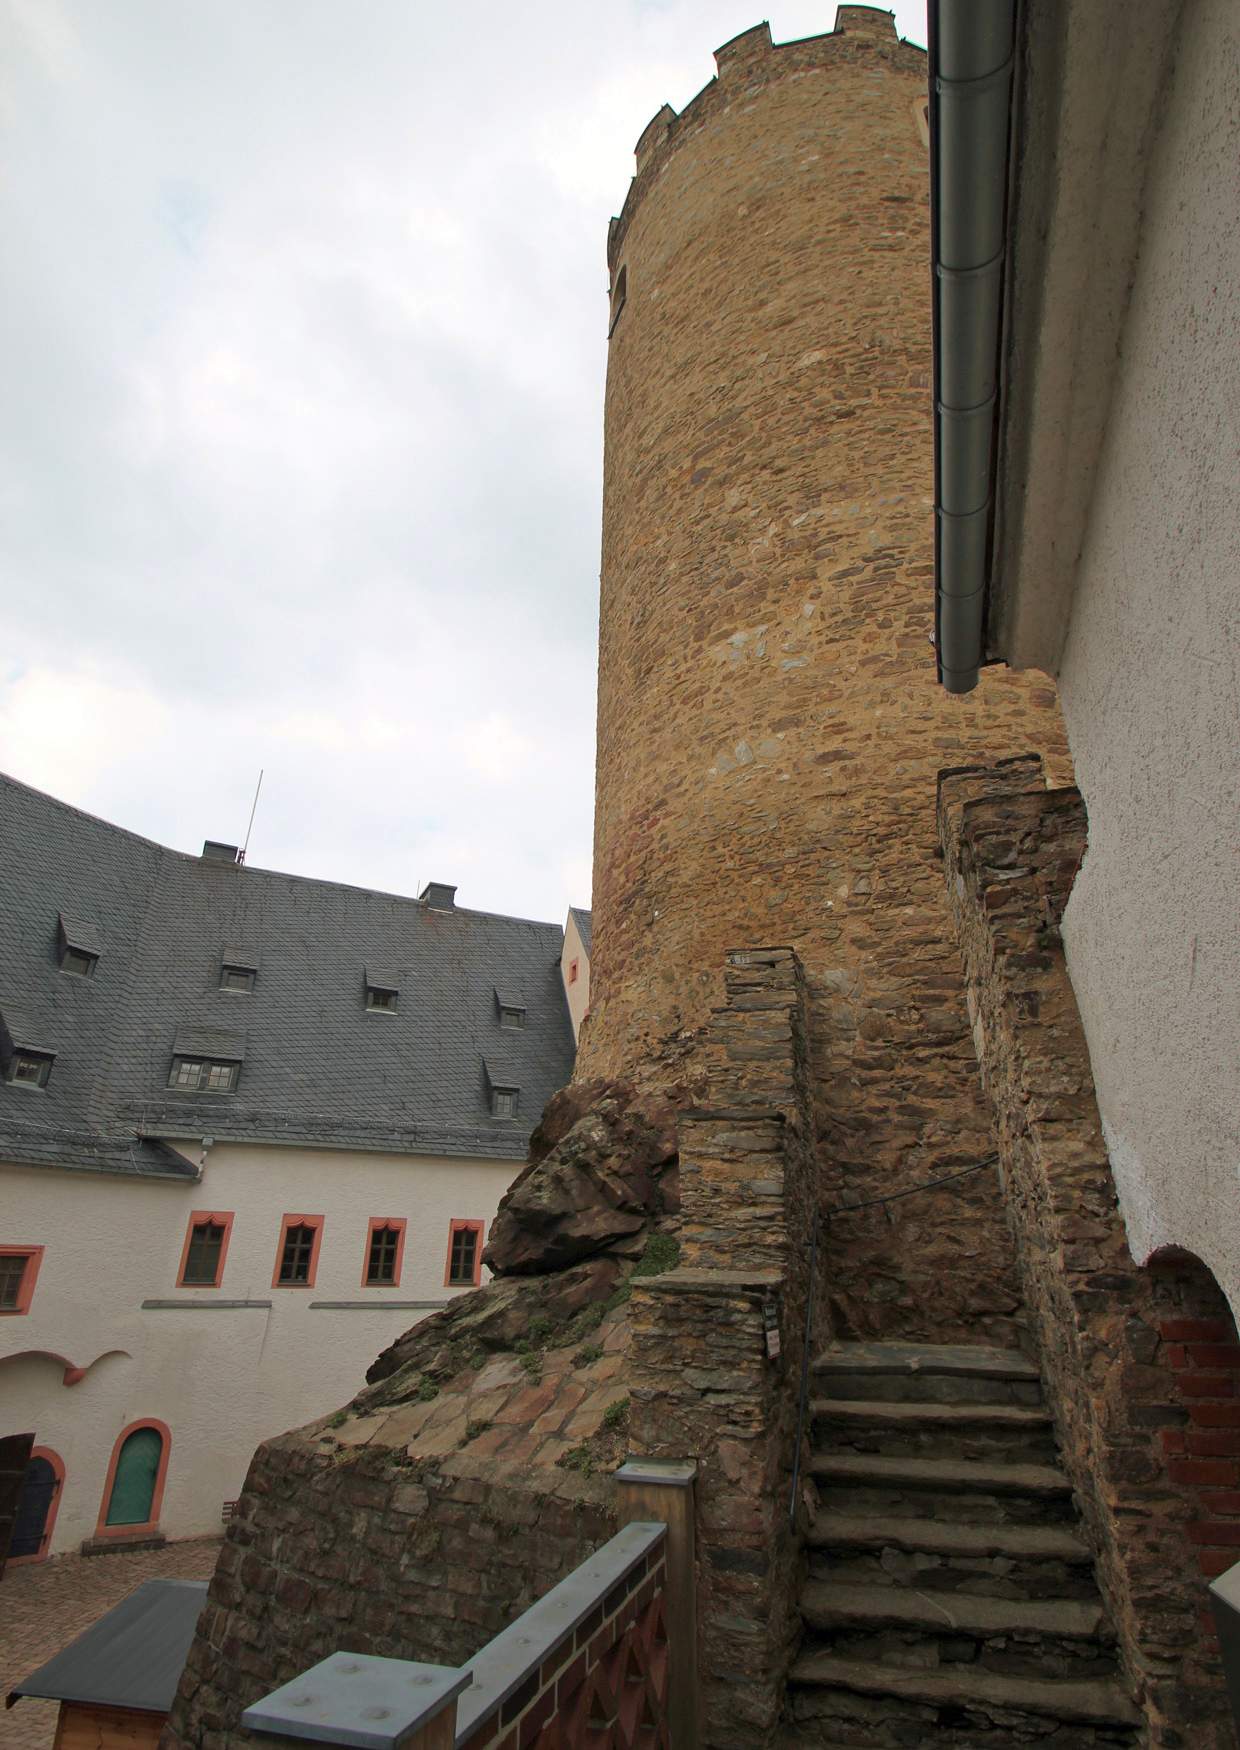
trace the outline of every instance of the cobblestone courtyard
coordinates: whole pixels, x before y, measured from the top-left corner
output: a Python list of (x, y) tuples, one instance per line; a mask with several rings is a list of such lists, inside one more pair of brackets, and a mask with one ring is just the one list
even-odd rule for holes
[[(0, 1582), (0, 1698), (144, 1581), (151, 1578), (208, 1579), (213, 1571), (221, 1540), (210, 1538), (178, 1541), (159, 1549), (88, 1557), (67, 1554), (44, 1563), (12, 1567)], [(19, 1701), (12, 1710), (0, 1711), (0, 1745), (5, 1750), (51, 1750), (59, 1704), (30, 1698)]]

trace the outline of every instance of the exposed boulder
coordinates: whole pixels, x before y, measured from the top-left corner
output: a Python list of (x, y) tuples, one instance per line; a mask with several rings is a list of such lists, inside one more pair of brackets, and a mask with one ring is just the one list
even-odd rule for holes
[(595, 1082), (571, 1085), (553, 1098), (530, 1142), (530, 1161), (501, 1201), (482, 1260), (500, 1278), (556, 1271), (615, 1246), (626, 1254), (640, 1249), (640, 1240), (650, 1223), (678, 1210), (677, 1135), (677, 1096), (664, 1091), (638, 1094), (628, 1082)]
[(367, 1371), (368, 1385), (375, 1386), (401, 1372), (436, 1380), (455, 1374), (469, 1355), (481, 1351), (509, 1351), (528, 1333), (532, 1321), (539, 1317), (557, 1326), (594, 1302), (605, 1300), (616, 1286), (623, 1267), (620, 1258), (601, 1257), (547, 1277), (501, 1279), (453, 1300), (448, 1306), (414, 1326), (385, 1349)]

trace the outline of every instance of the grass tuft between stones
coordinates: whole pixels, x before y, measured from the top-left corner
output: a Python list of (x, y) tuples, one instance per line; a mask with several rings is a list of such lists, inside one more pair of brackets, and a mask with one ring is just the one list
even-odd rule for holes
[(667, 1272), (677, 1267), (680, 1257), (680, 1244), (671, 1234), (655, 1233), (650, 1236), (642, 1255), (633, 1268), (630, 1278), (656, 1276)]

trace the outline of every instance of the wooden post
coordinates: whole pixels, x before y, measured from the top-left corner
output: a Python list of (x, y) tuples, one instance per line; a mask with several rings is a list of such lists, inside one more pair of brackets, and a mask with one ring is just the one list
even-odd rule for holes
[(672, 1750), (700, 1750), (695, 1501), (696, 1462), (633, 1458), (614, 1473), (619, 1493), (620, 1525), (642, 1520), (666, 1523), (667, 1621), (669, 1652), (668, 1724)]

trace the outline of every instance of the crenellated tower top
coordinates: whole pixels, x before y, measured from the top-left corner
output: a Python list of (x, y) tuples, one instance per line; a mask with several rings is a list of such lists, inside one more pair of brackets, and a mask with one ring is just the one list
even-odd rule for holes
[(635, 147), (636, 171), (619, 215), (611, 220), (608, 237), (608, 260), (612, 271), (625, 233), (648, 185), (657, 178), (678, 146), (739, 95), (749, 96), (771, 81), (813, 68), (871, 60), (889, 63), (905, 71), (925, 72), (925, 51), (898, 37), (893, 13), (871, 6), (839, 5), (833, 32), (780, 44), (773, 43), (769, 24), (765, 21), (737, 35), (715, 51), (717, 74), (679, 113), (665, 103), (641, 132)]

